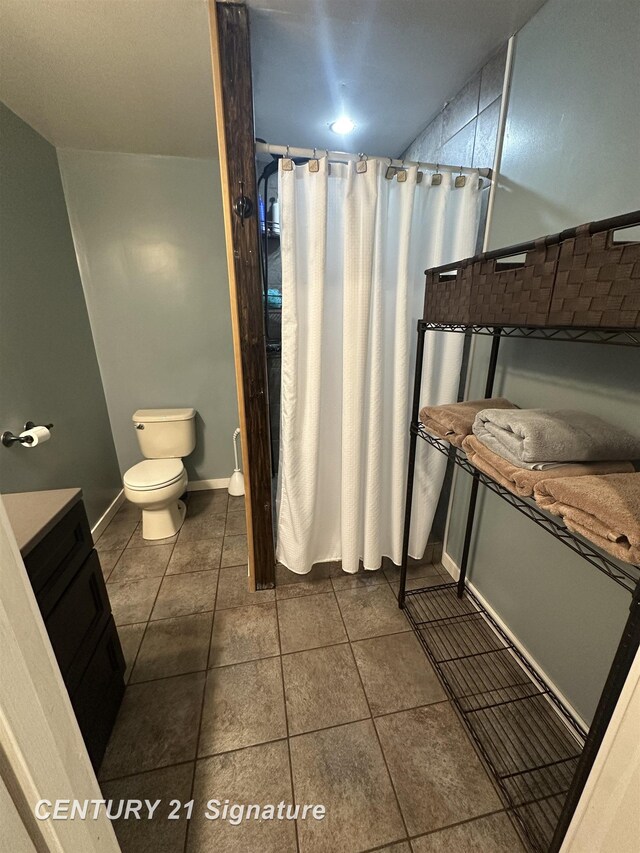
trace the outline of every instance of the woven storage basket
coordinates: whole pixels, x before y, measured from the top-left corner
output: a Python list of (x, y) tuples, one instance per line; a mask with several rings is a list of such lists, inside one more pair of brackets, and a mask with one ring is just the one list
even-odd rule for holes
[(425, 303), (423, 317), (425, 321), (430, 323), (455, 324), (467, 325), (473, 322), (470, 311), (471, 299), (471, 266), (463, 264), (457, 269), (455, 277), (443, 275), (433, 270), (427, 270), (426, 275)]
[(589, 224), (578, 227), (576, 237), (562, 241), (560, 245), (560, 253), (550, 309), (548, 324), (554, 326), (572, 326), (614, 328), (640, 328), (640, 242), (613, 242), (614, 230), (600, 231), (591, 235)]
[(446, 278), (435, 271), (427, 271), (427, 278), (424, 319), (428, 322), (488, 325), (546, 325), (558, 258), (558, 245), (546, 246), (544, 240), (539, 240), (534, 249), (528, 252), (523, 263), (509, 263), (502, 259), (488, 259), (481, 256), (474, 262), (463, 262), (455, 277)]
[(470, 311), (473, 323), (484, 325), (541, 326), (546, 324), (550, 306), (559, 253), (557, 245), (546, 246), (544, 239), (536, 241), (535, 249), (528, 251), (523, 264), (510, 264), (498, 259), (480, 259), (472, 266)]

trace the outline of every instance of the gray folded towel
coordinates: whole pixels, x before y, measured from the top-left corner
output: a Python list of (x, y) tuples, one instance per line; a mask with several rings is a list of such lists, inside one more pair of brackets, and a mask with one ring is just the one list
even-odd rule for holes
[(640, 438), (585, 412), (572, 410), (520, 409), (486, 409), (479, 412), (474, 422), (473, 433), (488, 448), (514, 465), (532, 470), (543, 470), (570, 462), (601, 461), (615, 459), (635, 459), (640, 457)]

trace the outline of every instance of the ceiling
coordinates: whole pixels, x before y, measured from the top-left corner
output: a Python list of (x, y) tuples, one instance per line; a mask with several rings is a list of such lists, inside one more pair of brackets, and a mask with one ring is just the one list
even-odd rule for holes
[(205, 0), (0, 0), (0, 100), (57, 147), (200, 157), (215, 156), (217, 150), (210, 53), (207, 5)]
[[(251, 10), (253, 75), (257, 136), (276, 144), (367, 152), (382, 155), (399, 155), (489, 56), (533, 15), (545, 0), (247, 0)], [(356, 129), (347, 137), (336, 136), (327, 125), (341, 114), (347, 114), (356, 122)]]
[[(251, 15), (256, 134), (269, 142), (319, 148), (343, 148), (375, 154), (398, 154), (499, 45), (542, 5), (543, 0), (248, 0)], [(57, 147), (200, 157), (216, 156), (216, 145), (206, 0), (0, 0), (0, 99)], [(328, 131), (328, 123), (345, 111), (357, 122), (356, 131), (344, 139)]]

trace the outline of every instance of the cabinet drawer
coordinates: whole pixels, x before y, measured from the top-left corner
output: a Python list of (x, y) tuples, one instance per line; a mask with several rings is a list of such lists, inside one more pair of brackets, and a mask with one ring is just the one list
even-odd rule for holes
[(125, 664), (113, 617), (110, 617), (84, 673), (81, 684), (71, 696), (72, 704), (93, 766), (97, 770), (101, 762), (121, 703), (125, 688), (123, 676)]
[(86, 667), (110, 615), (110, 607), (98, 556), (94, 550), (89, 555), (66, 589), (65, 593), (45, 620), (45, 624), (64, 679), (70, 692), (75, 689)]
[(93, 548), (91, 533), (83, 504), (80, 502), (71, 508), (64, 517), (25, 558), (25, 565), (41, 611), (45, 620), (74, 576)]

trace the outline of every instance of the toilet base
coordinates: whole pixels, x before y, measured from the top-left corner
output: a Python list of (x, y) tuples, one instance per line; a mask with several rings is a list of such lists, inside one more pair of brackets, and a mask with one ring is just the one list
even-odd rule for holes
[(170, 504), (159, 509), (142, 509), (142, 537), (146, 540), (155, 540), (169, 538), (175, 535), (181, 529), (186, 513), (186, 504), (181, 500), (174, 500)]

